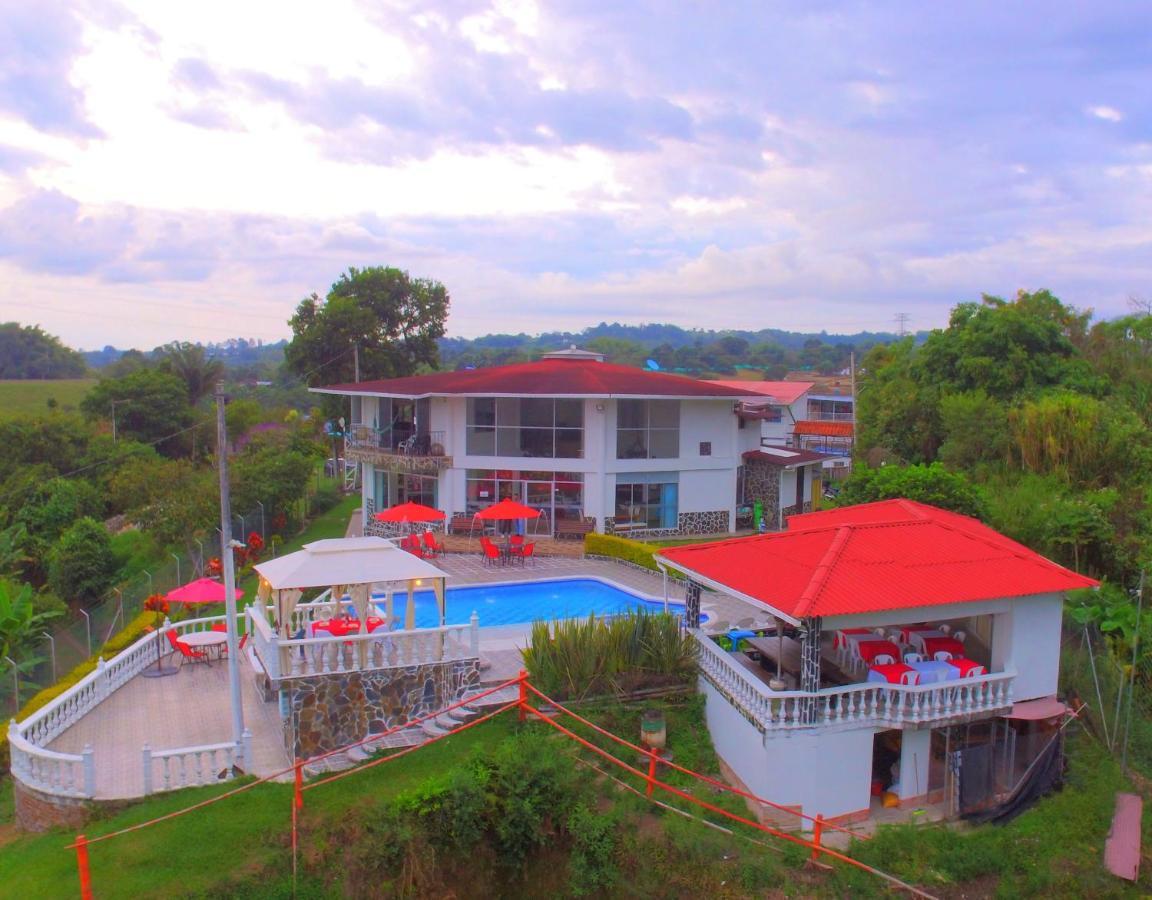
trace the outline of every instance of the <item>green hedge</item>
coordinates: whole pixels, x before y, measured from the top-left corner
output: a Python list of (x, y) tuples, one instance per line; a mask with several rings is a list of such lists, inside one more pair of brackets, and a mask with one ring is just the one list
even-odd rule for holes
[(652, 557), (661, 547), (614, 536), (591, 533), (585, 536), (585, 554), (615, 558), (655, 571), (659, 571)]

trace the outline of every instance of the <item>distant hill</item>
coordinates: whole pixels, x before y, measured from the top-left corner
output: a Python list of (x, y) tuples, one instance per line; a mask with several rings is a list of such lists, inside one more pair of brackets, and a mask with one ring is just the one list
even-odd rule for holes
[[(270, 362), (277, 364), (281, 361), (287, 340), (271, 343), (241, 338), (234, 338), (219, 342), (211, 342), (203, 345), (211, 358), (222, 359), (228, 367), (247, 367), (258, 366)], [(82, 351), (81, 355), (93, 369), (102, 369), (117, 362), (125, 353), (138, 351), (121, 350), (110, 345), (95, 351)], [(158, 347), (151, 351), (144, 352), (143, 357), (149, 358), (157, 354), (162, 348)]]

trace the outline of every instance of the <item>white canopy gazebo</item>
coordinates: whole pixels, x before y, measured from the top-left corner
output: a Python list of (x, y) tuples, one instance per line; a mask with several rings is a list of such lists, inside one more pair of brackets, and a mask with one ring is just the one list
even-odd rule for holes
[(331, 587), (333, 600), (338, 603), (345, 592), (349, 594), (363, 631), (366, 627), (371, 586), (379, 582), (387, 585), (387, 616), (391, 622), (393, 611), (393, 583), (405, 582), (408, 598), (405, 627), (409, 631), (415, 626), (415, 589), (423, 584), (429, 584), (436, 595), (440, 627), (445, 623), (445, 602), (444, 583), (448, 575), (442, 570), (378, 536), (321, 540), (307, 544), (299, 551), (258, 564), (254, 568), (260, 576), (259, 597), (263, 602), (274, 596), (278, 627), (284, 637), (290, 638), (291, 616), (305, 588)]

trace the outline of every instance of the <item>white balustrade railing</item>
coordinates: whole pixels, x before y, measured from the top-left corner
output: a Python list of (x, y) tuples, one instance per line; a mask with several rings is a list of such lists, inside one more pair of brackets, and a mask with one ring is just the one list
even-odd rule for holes
[(252, 736), (250, 730), (244, 729), (241, 748), (231, 741), (197, 746), (154, 751), (146, 744), (142, 749), (143, 791), (145, 797), (153, 793), (207, 785), (231, 780), (236, 777), (238, 767), (242, 762), (250, 771), (252, 763)]
[[(468, 624), (408, 630), (388, 630), (379, 627), (373, 632), (356, 632), (338, 636), (313, 633), (310, 625), (304, 630), (310, 637), (286, 639), (277, 634), (268, 621), (268, 609), (254, 603), (248, 610), (249, 632), (254, 652), (272, 681), (285, 678), (410, 666), (479, 657), (479, 619), (474, 613)], [(321, 621), (323, 616), (317, 615), (304, 621)], [(334, 610), (336, 604), (326, 604)]]
[(44, 749), (33, 744), (21, 735), (17, 723), (11, 722), (9, 728), (10, 766), (13, 776), (23, 784), (38, 791), (58, 796), (82, 798), (92, 798), (95, 794), (95, 773), (93, 751), (89, 745), (79, 754), (63, 753)]
[(911, 686), (880, 683), (866, 683), (823, 689), (815, 692), (773, 691), (753, 674), (729, 658), (729, 654), (701, 632), (694, 631), (699, 650), (698, 661), (701, 673), (753, 722), (763, 731), (845, 725), (865, 727), (895, 727), (941, 721), (960, 716), (1004, 709), (1011, 706), (1015, 672), (1010, 671), (933, 684)]
[(95, 772), (92, 749), (88, 748), (81, 754), (63, 753), (46, 749), (50, 743), (123, 685), (172, 650), (165, 632), (170, 629), (180, 633), (211, 629), (214, 624), (224, 621), (223, 617), (210, 617), (165, 624), (159, 631), (147, 634), (110, 660), (99, 659), (95, 670), (19, 723), (13, 721), (9, 728), (13, 774), (22, 782), (35, 789), (62, 796), (93, 797), (95, 790)]

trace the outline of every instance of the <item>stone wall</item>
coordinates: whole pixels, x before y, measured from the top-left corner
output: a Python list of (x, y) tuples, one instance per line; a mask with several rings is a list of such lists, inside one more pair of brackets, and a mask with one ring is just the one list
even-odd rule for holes
[(680, 513), (678, 517), (678, 524), (677, 533), (684, 535), (724, 533), (730, 531), (729, 513), (727, 509), (711, 511)]
[(285, 721), (285, 744), (292, 758), (306, 758), (360, 741), (370, 734), (383, 732), (444, 708), (461, 699), (469, 689), (479, 683), (479, 659), (471, 658), (415, 666), (315, 676), (281, 681), (281, 689), (286, 695), (288, 715)]
[(82, 827), (93, 808), (92, 802), (87, 800), (49, 795), (28, 787), (13, 777), (14, 792), (15, 820), (20, 829), (31, 832), (42, 832), (58, 827), (74, 830)]
[[(778, 524), (777, 516), (780, 500), (780, 468), (763, 460), (754, 458), (747, 461), (745, 471), (746, 498), (749, 503), (761, 502), (763, 508), (768, 530), (777, 530)], [(759, 523), (753, 523), (756, 528)]]

